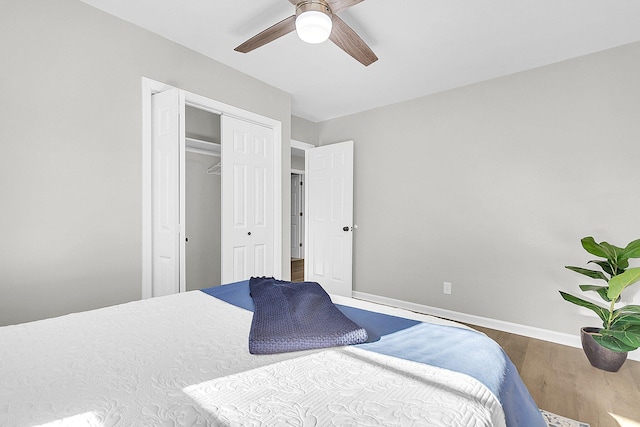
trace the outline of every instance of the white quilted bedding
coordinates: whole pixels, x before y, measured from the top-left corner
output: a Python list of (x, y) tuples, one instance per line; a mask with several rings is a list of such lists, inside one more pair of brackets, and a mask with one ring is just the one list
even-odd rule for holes
[(294, 425), (307, 426), (354, 425), (503, 426), (505, 417), (495, 396), (479, 382), (463, 374), (353, 348), (339, 348), (272, 355), (250, 355), (247, 343), (252, 314), (198, 291), (193, 291), (25, 324), (0, 328), (0, 426), (73, 425), (105, 426)]

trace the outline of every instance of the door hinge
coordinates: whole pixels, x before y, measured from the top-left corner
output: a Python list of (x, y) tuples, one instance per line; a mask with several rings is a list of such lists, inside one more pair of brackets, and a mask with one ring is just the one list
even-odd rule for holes
[(300, 183), (301, 187), (303, 184), (303, 182), (301, 180)]
[(303, 212), (300, 212), (300, 216), (303, 216)]
[(299, 245), (301, 248), (303, 246), (301, 242)]

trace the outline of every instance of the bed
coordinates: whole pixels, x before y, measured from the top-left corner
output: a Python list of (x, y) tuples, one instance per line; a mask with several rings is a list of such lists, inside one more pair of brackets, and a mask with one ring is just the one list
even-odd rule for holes
[(247, 281), (155, 298), (50, 319), (0, 328), (0, 426), (82, 425), (101, 426), (233, 426), (237, 425), (338, 426), (383, 425), (547, 427), (544, 420), (510, 360), (498, 345), (483, 334), (455, 322), (349, 298), (330, 296), (339, 311), (369, 332), (366, 343), (270, 354), (251, 354), (248, 350), (254, 307)]

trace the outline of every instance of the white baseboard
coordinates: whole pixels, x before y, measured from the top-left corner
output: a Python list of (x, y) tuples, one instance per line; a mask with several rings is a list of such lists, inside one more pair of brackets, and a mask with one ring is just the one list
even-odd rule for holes
[[(359, 299), (430, 315), (469, 324), (497, 330), (568, 346), (581, 348), (581, 343), (578, 334), (574, 335), (494, 319), (438, 308), (366, 293), (357, 291), (353, 291), (353, 298)], [(628, 353), (628, 359), (633, 360), (640, 361), (640, 350)]]

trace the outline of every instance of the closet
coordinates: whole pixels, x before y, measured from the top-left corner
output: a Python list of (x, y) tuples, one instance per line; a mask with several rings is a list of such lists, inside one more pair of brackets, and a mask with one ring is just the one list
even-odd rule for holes
[(280, 276), (282, 269), (282, 202), (281, 122), (148, 79), (143, 77), (143, 213), (142, 298), (166, 295), (246, 279), (252, 276)]
[(221, 153), (220, 146), (221, 136), (220, 115), (187, 105), (185, 109), (186, 193), (185, 207), (186, 213), (186, 291), (221, 285)]

